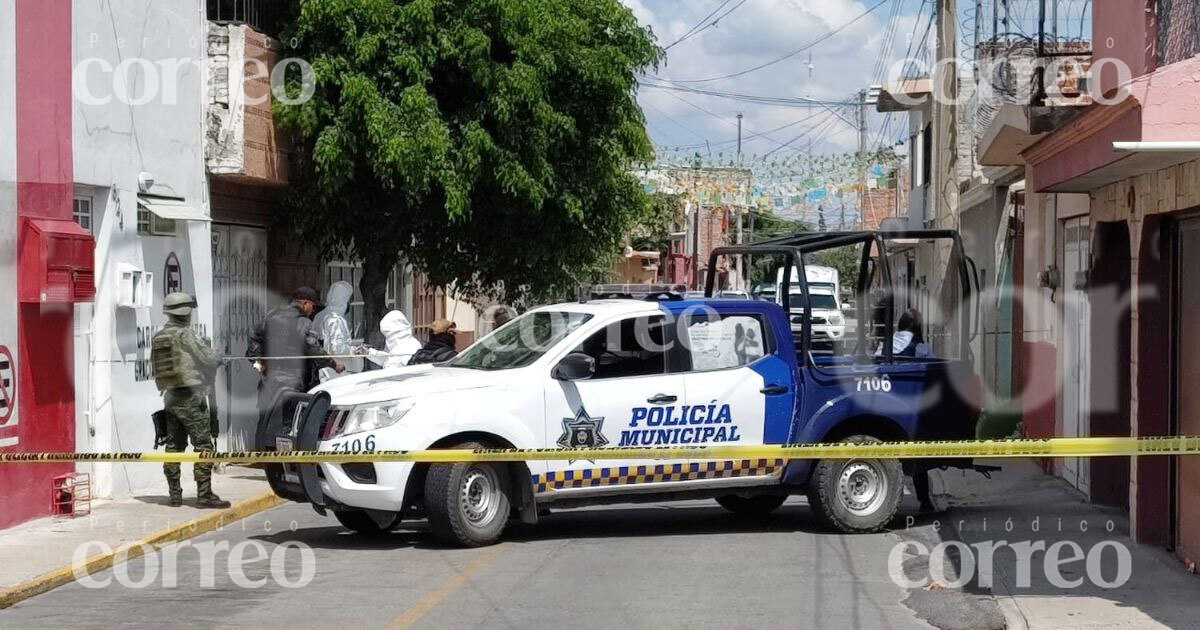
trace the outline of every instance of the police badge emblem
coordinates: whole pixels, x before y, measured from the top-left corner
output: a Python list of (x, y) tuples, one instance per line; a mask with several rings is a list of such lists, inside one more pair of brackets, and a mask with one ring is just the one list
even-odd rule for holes
[(562, 418), (563, 432), (557, 441), (558, 445), (563, 448), (596, 448), (606, 446), (610, 441), (601, 433), (604, 417), (590, 417), (582, 405), (575, 418)]

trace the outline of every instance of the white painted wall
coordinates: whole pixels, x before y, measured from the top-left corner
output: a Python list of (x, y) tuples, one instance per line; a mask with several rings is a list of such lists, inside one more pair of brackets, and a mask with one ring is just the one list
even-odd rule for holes
[[(0, 285), (14, 292), (17, 282), (17, 230), (18, 224), (16, 198), (16, 117), (15, 0), (0, 0)], [(9, 348), (13, 356), (12, 374), (16, 375), (16, 363), (18, 351), (17, 304), (14, 299), (0, 300), (0, 345)], [(9, 421), (0, 423), (0, 447), (17, 447), (15, 431), (17, 413), (14, 408)], [(14, 392), (16, 387), (15, 377), (11, 385)]]
[[(87, 422), (89, 412), (94, 431), (77, 431), (80, 450), (142, 451), (151, 449), (154, 435), (149, 415), (162, 404), (148, 370), (149, 336), (166, 321), (160, 310), (164, 289), (164, 264), (172, 252), (181, 264), (183, 290), (196, 294), (200, 307), (193, 321), (206, 332), (212, 329), (211, 237), (209, 223), (180, 221), (176, 237), (137, 235), (138, 174), (150, 172), (156, 181), (152, 193), (180, 197), (209, 214), (203, 148), (206, 22), (201, 0), (159, 0), (149, 3), (73, 1), (73, 18), (76, 97), (74, 101), (74, 168), (77, 185), (93, 187), (97, 293), (91, 330), (92, 357), (90, 399), (77, 398), (78, 421)], [(141, 464), (97, 464), (92, 471), (97, 495), (114, 497), (166, 493), (160, 466)], [(118, 263), (128, 263), (154, 274), (154, 306), (140, 309), (116, 308)], [(125, 77), (127, 98), (121, 99), (121, 76)]]

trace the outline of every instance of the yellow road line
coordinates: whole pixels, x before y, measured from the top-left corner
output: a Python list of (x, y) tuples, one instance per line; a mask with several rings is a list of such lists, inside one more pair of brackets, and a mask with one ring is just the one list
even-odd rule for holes
[(196, 519), (154, 533), (145, 538), (127, 543), (109, 552), (92, 556), (80, 564), (64, 567), (0, 591), (0, 610), (22, 601), (74, 581), (77, 572), (81, 575), (89, 575), (111, 568), (118, 557), (126, 561), (143, 556), (147, 549), (156, 550), (174, 543), (195, 537), (287, 502), (272, 493), (266, 493), (257, 497), (240, 502), (227, 509), (210, 513)]
[(445, 599), (471, 581), (473, 577), (494, 561), (504, 550), (504, 545), (497, 545), (488, 549), (481, 555), (465, 567), (446, 580), (443, 584), (407, 609), (389, 624), (389, 630), (405, 630), (411, 627)]

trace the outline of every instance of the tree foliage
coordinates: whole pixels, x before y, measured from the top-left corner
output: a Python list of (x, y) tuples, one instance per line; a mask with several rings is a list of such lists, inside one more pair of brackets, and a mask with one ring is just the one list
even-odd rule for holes
[[(451, 284), (466, 297), (489, 295), (506, 298), (570, 293), (581, 279), (607, 264), (648, 202), (629, 167), (653, 155), (635, 95), (637, 72), (655, 66), (663, 56), (651, 35), (618, 0), (302, 0), (281, 39), (292, 47), (287, 54), (307, 60), (313, 67), (313, 97), (300, 105), (276, 105), (277, 118), (297, 139), (300, 157), (287, 223), (303, 238), (329, 252), (348, 251), (364, 263), (363, 289), (369, 322), (377, 322), (388, 272), (400, 259), (409, 262), (436, 284)], [(289, 74), (290, 94), (300, 93), (300, 77)]]
[[(758, 242), (784, 236), (812, 232), (812, 227), (803, 221), (784, 218), (777, 216), (769, 210), (763, 209), (755, 213), (753, 217), (753, 230), (751, 242)], [(783, 265), (782, 261), (775, 256), (757, 256), (752, 258), (750, 262), (748, 283), (750, 287), (765, 283), (774, 284), (777, 270)]]
[(671, 232), (678, 228), (684, 217), (684, 195), (656, 192), (651, 194), (643, 214), (638, 217), (631, 231), (631, 244), (634, 249), (640, 251), (653, 251), (664, 253), (669, 252)]

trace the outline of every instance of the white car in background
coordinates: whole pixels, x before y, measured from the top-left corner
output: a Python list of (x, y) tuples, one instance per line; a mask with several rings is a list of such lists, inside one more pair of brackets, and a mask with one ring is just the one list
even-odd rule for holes
[[(847, 326), (838, 297), (840, 286), (837, 270), (831, 267), (813, 266), (806, 266), (806, 282), (808, 289), (808, 302), (811, 308), (812, 341), (816, 349), (834, 349), (845, 337)], [(793, 283), (789, 291), (792, 297), (789, 314), (793, 334), (799, 336), (802, 330), (805, 314), (803, 289)], [(783, 268), (777, 271), (777, 287), (783, 283)], [(799, 272), (793, 268), (793, 278)]]

